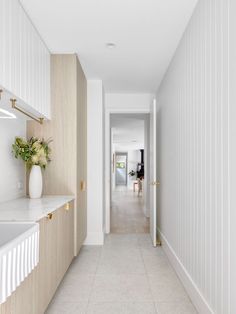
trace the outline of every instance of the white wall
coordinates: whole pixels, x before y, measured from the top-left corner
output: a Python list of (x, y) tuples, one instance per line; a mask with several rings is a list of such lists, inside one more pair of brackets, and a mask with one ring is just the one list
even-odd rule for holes
[(106, 93), (105, 96), (105, 106), (106, 110), (113, 110), (113, 112), (121, 112), (128, 113), (129, 108), (131, 113), (140, 113), (135, 110), (139, 108), (141, 112), (149, 113), (150, 109), (150, 103), (151, 103), (154, 96), (153, 94), (145, 93), (147, 94), (143, 93), (138, 94), (138, 93), (133, 94), (125, 93)]
[(26, 122), (19, 119), (0, 119), (0, 202), (3, 202), (20, 197), (25, 195), (25, 169), (23, 161), (15, 159), (12, 153), (12, 145), (14, 141), (16, 136), (26, 137)]
[(104, 202), (103, 195), (104, 179), (104, 159), (103, 152), (104, 154), (103, 139), (104, 136), (103, 131), (103, 90), (102, 81), (98, 80), (87, 80), (87, 136), (88, 140), (87, 145), (87, 181), (87, 214), (88, 212), (87, 221), (87, 237), (85, 241), (85, 245), (99, 245), (103, 244), (104, 238), (103, 226)]
[(230, 1), (229, 22), (230, 31), (229, 42), (230, 40), (229, 48), (229, 69), (230, 67), (229, 76), (229, 136), (230, 134), (229, 143), (229, 150), (230, 154), (229, 163), (230, 181), (229, 179), (230, 193), (230, 227), (228, 231), (230, 235), (230, 266), (231, 264), (230, 273), (230, 301), (231, 305), (230, 309), (231, 313), (236, 313), (236, 297), (235, 299), (236, 291), (236, 251), (235, 247), (236, 231), (236, 209), (236, 195), (235, 191), (236, 183), (236, 147), (235, 143), (236, 135), (236, 94), (236, 87), (235, 89), (236, 81), (236, 42), (235, 38), (236, 24), (235, 13), (236, 15), (236, 1)]
[[(235, 139), (229, 146), (229, 70), (233, 66), (229, 62), (229, 31), (228, 26), (229, 0), (200, 0), (157, 95), (157, 100), (159, 104), (158, 119), (158, 144), (162, 148), (158, 153), (158, 165), (160, 170), (160, 202), (158, 206), (158, 225), (162, 236), (163, 246), (184, 283), (200, 313), (235, 314), (235, 290), (231, 292), (233, 299), (229, 300), (230, 292), (230, 198), (229, 179), (234, 168), (229, 162), (230, 152), (235, 146)], [(235, 42), (235, 25), (231, 30)], [(236, 11), (230, 10), (234, 21)], [(235, 90), (235, 79), (231, 87)], [(232, 119), (235, 126), (235, 114)], [(235, 55), (230, 61), (235, 62)], [(235, 107), (235, 96), (234, 103), (230, 104)], [(230, 310), (230, 301), (233, 305)], [(235, 196), (235, 183), (233, 192)]]

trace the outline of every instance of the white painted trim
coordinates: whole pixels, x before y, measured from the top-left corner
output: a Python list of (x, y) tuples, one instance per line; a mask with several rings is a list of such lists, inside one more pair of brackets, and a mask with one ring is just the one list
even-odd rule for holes
[(159, 227), (157, 230), (161, 240), (163, 249), (167, 256), (171, 264), (175, 270), (183, 284), (190, 297), (192, 301), (199, 313), (210, 314), (214, 314), (213, 310), (212, 310), (196, 285), (190, 275), (181, 262), (173, 249), (166, 238), (160, 230)]
[(111, 175), (111, 154), (110, 133), (110, 115), (115, 113), (130, 114), (128, 113), (137, 114), (141, 114), (150, 113), (150, 109), (146, 108), (132, 107), (133, 108), (126, 107), (128, 108), (105, 108), (105, 168), (104, 166), (105, 172), (105, 232), (106, 234), (110, 233), (110, 217), (111, 197), (110, 193)]
[(83, 245), (103, 245), (104, 243), (104, 233), (102, 232), (90, 232), (88, 233)]

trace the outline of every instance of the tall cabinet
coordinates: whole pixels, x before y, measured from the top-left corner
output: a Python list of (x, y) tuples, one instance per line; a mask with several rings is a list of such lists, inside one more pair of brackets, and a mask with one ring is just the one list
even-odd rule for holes
[(33, 136), (42, 137), (45, 139), (52, 139), (51, 147), (52, 149), (51, 161), (47, 169), (43, 175), (44, 179), (44, 194), (53, 194), (57, 195), (68, 194), (72, 194), (76, 196), (75, 205), (75, 246), (74, 251), (77, 255), (85, 239), (87, 231), (87, 196), (86, 192), (87, 172), (87, 166), (86, 162), (87, 158), (87, 82), (79, 61), (75, 54), (70, 54), (66, 55), (51, 55), (51, 121), (45, 121), (42, 126), (33, 121), (29, 121), (27, 125), (27, 137)]

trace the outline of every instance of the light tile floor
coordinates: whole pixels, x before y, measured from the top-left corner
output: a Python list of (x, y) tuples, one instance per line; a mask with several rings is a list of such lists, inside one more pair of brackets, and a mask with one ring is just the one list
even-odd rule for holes
[(142, 195), (138, 196), (138, 193), (128, 189), (126, 186), (118, 186), (112, 193), (111, 219), (111, 233), (120, 233), (124, 234), (131, 233), (149, 233), (149, 219), (145, 217), (143, 210), (143, 200)]
[(148, 234), (111, 234), (106, 238), (104, 247), (96, 247), (84, 246), (81, 251), (80, 255), (74, 260), (48, 309), (47, 314), (158, 314), (190, 314), (197, 313), (177, 276), (171, 267), (161, 247), (153, 248)]

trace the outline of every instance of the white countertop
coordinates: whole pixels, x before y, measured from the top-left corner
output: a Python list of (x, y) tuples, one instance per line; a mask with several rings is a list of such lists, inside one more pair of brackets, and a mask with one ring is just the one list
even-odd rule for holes
[(35, 222), (46, 216), (48, 213), (52, 212), (61, 207), (65, 204), (73, 200), (74, 200), (74, 196), (44, 196), (39, 199), (31, 199), (26, 197), (20, 198), (6, 202), (0, 204), (0, 221), (31, 221)]

